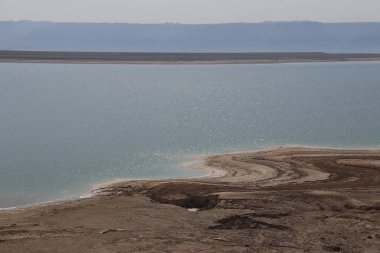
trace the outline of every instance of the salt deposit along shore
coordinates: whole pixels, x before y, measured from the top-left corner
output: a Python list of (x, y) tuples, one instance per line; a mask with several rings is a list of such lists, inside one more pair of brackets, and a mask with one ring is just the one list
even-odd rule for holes
[(212, 176), (187, 179), (153, 180), (139, 180), (119, 182), (95, 190), (92, 198), (0, 211), (0, 252), (273, 252), (380, 252), (380, 149), (337, 149), (298, 147), (279, 147), (273, 149), (251, 152), (214, 155), (205, 158), (203, 166), (212, 169)]

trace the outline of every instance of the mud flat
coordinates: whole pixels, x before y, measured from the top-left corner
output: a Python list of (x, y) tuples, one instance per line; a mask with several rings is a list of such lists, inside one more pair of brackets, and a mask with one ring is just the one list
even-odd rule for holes
[(97, 189), (94, 196), (86, 199), (4, 211), (0, 211), (0, 252), (272, 252), (380, 252), (380, 150), (352, 150), (294, 147), (281, 147), (263, 151), (217, 155), (207, 157), (203, 165), (223, 172), (215, 176), (178, 180), (150, 180), (120, 182)]
[(167, 53), (131, 52), (70, 52), (48, 51), (0, 51), (0, 62), (7, 63), (66, 63), (106, 64), (254, 64), (277, 63), (315, 62), (357, 61), (380, 61), (380, 54), (350, 53), (338, 53), (308, 52), (280, 52), (252, 53), (248, 52), (244, 53)]

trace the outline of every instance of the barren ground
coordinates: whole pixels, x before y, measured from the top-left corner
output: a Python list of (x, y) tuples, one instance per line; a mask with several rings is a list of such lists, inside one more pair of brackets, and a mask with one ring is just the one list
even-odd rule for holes
[(0, 252), (193, 252), (380, 252), (380, 150), (341, 150), (295, 147), (287, 147), (263, 151), (210, 156), (204, 161), (207, 166), (224, 171), (219, 177), (209, 177), (179, 180), (136, 181), (123, 182), (104, 187), (96, 191), (96, 196), (86, 199), (4, 211), (0, 211)]

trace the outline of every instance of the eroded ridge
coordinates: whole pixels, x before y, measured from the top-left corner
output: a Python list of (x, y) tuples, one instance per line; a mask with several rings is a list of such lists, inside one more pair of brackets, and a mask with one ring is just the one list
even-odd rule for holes
[(309, 189), (312, 187), (337, 188), (365, 186), (366, 187), (375, 186), (379, 186), (380, 152), (377, 150), (345, 150), (294, 147), (292, 148), (278, 148), (270, 150), (246, 153), (217, 155), (210, 157), (206, 159), (206, 164), (211, 167), (216, 167), (227, 172), (215, 181), (240, 185), (253, 186), (258, 188), (280, 186), (301, 189), (303, 184)]
[(81, 200), (0, 212), (0, 252), (50, 252), (60, 250), (59, 252), (353, 252), (379, 252), (380, 246), (380, 150), (351, 150), (293, 147), (282, 147), (263, 151), (216, 155), (205, 158), (204, 165), (221, 172), (208, 177), (170, 180), (141, 180), (120, 182), (98, 189), (93, 197)]

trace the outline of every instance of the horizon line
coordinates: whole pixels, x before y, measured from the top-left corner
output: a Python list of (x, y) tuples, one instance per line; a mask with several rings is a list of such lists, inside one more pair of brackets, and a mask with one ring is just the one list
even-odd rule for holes
[(82, 24), (119, 24), (142, 25), (217, 25), (240, 24), (253, 24), (288, 23), (307, 23), (330, 24), (355, 24), (376, 23), (380, 23), (380, 21), (350, 21), (328, 22), (321, 21), (305, 20), (283, 20), (275, 21), (269, 20), (254, 22), (238, 22), (240, 21), (233, 22), (211, 23), (192, 23), (170, 22), (147, 23), (131, 22), (110, 22), (82, 21), (60, 21), (38, 20), (33, 20), (25, 19), (15, 20), (9, 19), (11, 20), (0, 20), (0, 22), (15, 22), (13, 23), (21, 22), (47, 23), (51, 23)]

